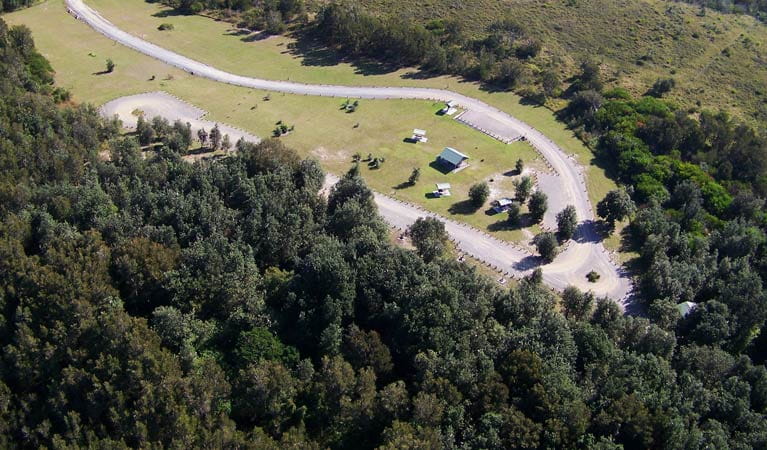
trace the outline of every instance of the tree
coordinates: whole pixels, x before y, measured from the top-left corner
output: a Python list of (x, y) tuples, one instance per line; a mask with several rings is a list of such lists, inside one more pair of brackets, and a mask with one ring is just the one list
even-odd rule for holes
[(517, 160), (515, 166), (516, 172), (517, 174), (521, 174), (523, 172), (524, 168), (524, 163), (522, 159), (521, 158)]
[(112, 59), (108, 58), (106, 61), (106, 71), (107, 73), (111, 73), (113, 72), (115, 68), (115, 64)]
[(218, 150), (221, 144), (222, 135), (217, 123), (216, 123), (209, 133), (209, 137), (211, 145), (211, 149), (214, 151)]
[(197, 133), (198, 139), (199, 140), (202, 147), (205, 147), (205, 145), (208, 139), (208, 134), (204, 128), (200, 128)]
[(518, 201), (522, 203), (526, 202), (532, 190), (533, 186), (533, 181), (531, 177), (526, 176), (514, 182), (515, 188), (515, 194)]
[(620, 221), (629, 216), (636, 210), (635, 204), (628, 194), (625, 190), (620, 189), (618, 190), (613, 190), (607, 193), (604, 199), (597, 204), (597, 213), (601, 218), (605, 219), (611, 228), (614, 228), (615, 222)]
[(543, 92), (546, 97), (554, 97), (559, 95), (561, 82), (557, 72), (552, 69), (547, 69), (542, 72), (541, 77), (541, 81)]
[(520, 206), (516, 203), (512, 203), (507, 210), (508, 216), (507, 220), (509, 224), (513, 227), (519, 226), (521, 217), (520, 210)]
[(561, 240), (566, 241), (572, 238), (576, 230), (577, 224), (577, 215), (575, 207), (572, 205), (568, 205), (561, 211), (556, 216), (558, 228), (558, 233)]
[(542, 221), (548, 207), (547, 200), (548, 198), (546, 194), (541, 191), (535, 191), (531, 196), (528, 204), (528, 208), (533, 222), (538, 223)]
[(221, 144), (222, 150), (227, 151), (231, 150), (231, 143), (230, 138), (228, 134), (224, 134)]
[(414, 168), (411, 173), (408, 180), (408, 184), (412, 186), (416, 184), (420, 177), (420, 168)]
[(594, 307), (594, 297), (591, 292), (585, 293), (573, 286), (568, 286), (562, 294), (562, 304), (564, 316), (570, 319), (581, 321), (588, 319)]
[(485, 182), (480, 182), (482, 183), (477, 183), (471, 186), (469, 190), (469, 198), (472, 204), (473, 205), (478, 208), (482, 206), (486, 201), (490, 193), (489, 185)]
[(676, 85), (676, 81), (672, 78), (668, 78), (664, 79), (659, 79), (655, 81), (655, 82), (649, 91), (649, 95), (660, 98), (665, 94), (671, 91)]
[(593, 90), (598, 92), (602, 90), (601, 72), (599, 63), (593, 60), (586, 60), (581, 63), (581, 72), (578, 77), (577, 86), (579, 91)]
[(144, 119), (143, 115), (139, 115), (137, 122), (136, 130), (138, 137), (140, 145), (145, 146), (150, 145), (156, 139), (156, 134), (154, 129), (151, 124)]
[(536, 246), (538, 252), (545, 261), (550, 262), (556, 257), (558, 244), (557, 240), (554, 234), (550, 232), (543, 232), (536, 236), (533, 241)]
[(443, 254), (446, 249), (448, 238), (445, 228), (444, 223), (433, 217), (428, 217), (424, 218), (420, 218), (410, 227), (408, 232), (415, 247), (419, 255), (427, 262), (432, 261)]

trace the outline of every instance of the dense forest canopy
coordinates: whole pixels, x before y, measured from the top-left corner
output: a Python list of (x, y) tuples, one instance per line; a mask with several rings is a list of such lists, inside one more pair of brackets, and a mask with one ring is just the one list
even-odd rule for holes
[[(50, 68), (36, 52), (29, 31), (0, 23), (0, 280), (0, 447), (95, 447), (406, 448), (649, 448), (755, 448), (767, 446), (767, 374), (759, 331), (765, 316), (762, 289), (764, 241), (762, 201), (747, 193), (733, 195), (719, 211), (695, 173), (682, 166), (665, 180), (633, 221), (634, 238), (642, 243), (643, 274), (653, 319), (624, 316), (616, 304), (570, 288), (558, 299), (535, 274), (511, 288), (502, 288), (468, 266), (444, 256), (439, 224), (423, 223), (415, 243), (421, 255), (391, 244), (367, 186), (353, 169), (325, 197), (319, 194), (325, 176), (316, 161), (302, 159), (278, 142), (238, 143), (236, 157), (190, 164), (179, 157), (185, 127), (154, 122), (163, 134), (153, 151), (142, 151), (136, 135), (121, 136), (115, 123), (100, 119), (93, 107), (56, 104)], [(702, 304), (681, 321), (674, 302), (690, 298)], [(627, 113), (649, 114), (644, 108), (625, 99)], [(626, 139), (642, 133), (630, 126), (622, 130)], [(668, 156), (647, 143), (652, 158)], [(603, 117), (588, 127), (604, 127)], [(592, 120), (574, 113), (574, 120)]]

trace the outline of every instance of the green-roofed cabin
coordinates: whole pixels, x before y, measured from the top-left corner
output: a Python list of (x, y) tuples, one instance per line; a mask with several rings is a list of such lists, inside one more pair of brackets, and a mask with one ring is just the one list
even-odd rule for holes
[(437, 162), (447, 169), (451, 171), (467, 166), (467, 161), (469, 158), (468, 156), (462, 153), (457, 150), (450, 147), (446, 147), (437, 157)]

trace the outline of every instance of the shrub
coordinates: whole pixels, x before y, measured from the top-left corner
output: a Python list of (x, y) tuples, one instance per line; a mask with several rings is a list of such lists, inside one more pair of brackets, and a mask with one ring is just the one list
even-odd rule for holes
[(158, 30), (163, 31), (171, 31), (174, 29), (174, 25), (169, 23), (163, 23), (158, 26)]

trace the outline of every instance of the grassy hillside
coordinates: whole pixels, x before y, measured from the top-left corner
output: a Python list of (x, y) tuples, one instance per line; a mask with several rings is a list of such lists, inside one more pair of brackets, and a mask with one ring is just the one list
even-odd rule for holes
[(475, 0), (470, 2), (434, 0), (415, 2), (399, 0), (359, 0), (368, 10), (381, 15), (409, 16), (422, 23), (437, 18), (462, 20), (471, 36), (480, 37), (492, 22), (505, 15), (514, 18), (544, 43), (544, 53), (566, 76), (574, 73), (578, 60), (591, 56), (603, 63), (607, 79), (637, 94), (644, 93), (658, 77), (674, 77), (678, 86), (670, 96), (684, 106), (695, 107), (698, 100), (704, 107), (724, 109), (746, 120), (767, 120), (767, 26), (749, 16), (721, 14), (710, 10), (701, 16), (699, 8), (684, 4), (652, 0)]

